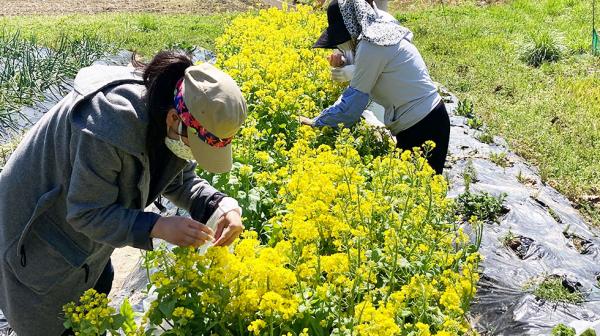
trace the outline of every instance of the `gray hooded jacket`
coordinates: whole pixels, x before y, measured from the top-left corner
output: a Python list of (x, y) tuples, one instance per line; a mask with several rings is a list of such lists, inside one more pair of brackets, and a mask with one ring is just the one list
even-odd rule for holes
[[(112, 66), (92, 66), (81, 70), (76, 77), (74, 90), (49, 111), (27, 134), (0, 173), (0, 307), (18, 335), (59, 335), (63, 332), (62, 321), (62, 304), (77, 300), (84, 291), (93, 287), (114, 249), (126, 245), (147, 249), (152, 249), (149, 233), (158, 216), (143, 210), (151, 201), (149, 193), (150, 171), (146, 142), (148, 118), (143, 99), (145, 88), (140, 77), (133, 68)], [(181, 208), (189, 210), (193, 218), (200, 220), (211, 215), (223, 195), (195, 175), (194, 165), (173, 157), (167, 164), (161, 178), (156, 183), (164, 196)]]

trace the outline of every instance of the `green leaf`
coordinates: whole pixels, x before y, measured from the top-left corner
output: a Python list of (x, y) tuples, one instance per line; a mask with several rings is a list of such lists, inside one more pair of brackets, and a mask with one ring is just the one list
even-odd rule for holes
[(135, 322), (134, 316), (134, 312), (129, 301), (126, 297), (120, 308), (120, 313), (124, 319), (123, 323), (122, 328), (126, 335), (135, 333), (137, 330), (137, 326)]
[(64, 329), (69, 329), (73, 326), (70, 319), (66, 320), (63, 324), (63, 326), (66, 328)]
[(168, 301), (164, 301), (160, 303), (158, 307), (159, 309), (167, 319), (170, 319), (175, 308), (176, 304), (176, 298), (172, 298)]

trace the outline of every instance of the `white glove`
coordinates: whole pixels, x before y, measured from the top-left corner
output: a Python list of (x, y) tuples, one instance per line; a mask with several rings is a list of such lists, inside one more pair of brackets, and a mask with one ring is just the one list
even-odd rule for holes
[[(218, 221), (227, 213), (231, 211), (235, 211), (242, 215), (242, 210), (239, 206), (237, 201), (233, 198), (229, 197), (224, 197), (219, 203), (217, 208), (208, 220), (206, 224), (209, 227), (216, 233)], [(197, 252), (200, 254), (204, 254), (211, 245), (212, 247), (212, 242), (208, 242), (198, 248)], [(233, 246), (230, 246), (228, 251), (233, 252)]]
[(355, 65), (348, 65), (343, 67), (337, 68), (332, 68), (331, 71), (331, 77), (333, 81), (340, 82), (348, 82), (352, 80), (354, 73), (355, 69)]

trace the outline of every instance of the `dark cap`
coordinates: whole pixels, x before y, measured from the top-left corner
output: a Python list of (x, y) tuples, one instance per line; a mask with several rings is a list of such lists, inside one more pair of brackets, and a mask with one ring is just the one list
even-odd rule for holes
[(341, 44), (351, 40), (351, 36), (344, 23), (340, 8), (337, 0), (332, 0), (327, 9), (327, 13), (328, 27), (323, 32), (317, 42), (313, 46), (313, 48), (325, 48), (332, 49)]

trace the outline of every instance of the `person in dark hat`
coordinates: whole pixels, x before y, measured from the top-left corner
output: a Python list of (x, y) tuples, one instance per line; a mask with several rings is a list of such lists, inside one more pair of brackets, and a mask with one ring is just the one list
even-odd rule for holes
[(313, 119), (301, 117), (302, 123), (318, 127), (327, 126), (336, 127), (341, 124), (348, 127), (357, 122), (368, 104), (371, 100), (385, 107), (384, 123), (395, 137), (399, 148), (409, 150), (431, 139), (436, 145), (435, 149), (429, 153), (428, 162), (438, 174), (442, 173), (446, 158), (450, 132), (450, 122), (445, 106), (418, 50), (412, 43), (412, 32), (398, 23), (393, 17), (384, 14), (366, 0), (332, 0), (327, 9), (328, 26), (313, 47), (318, 48), (338, 49), (345, 55), (335, 54), (328, 58), (333, 68), (331, 76), (335, 79), (336, 69), (347, 68), (348, 63), (353, 63), (352, 71), (340, 75), (350, 81), (349, 85), (334, 105), (322, 111), (320, 115)]
[[(388, 9), (388, 0), (366, 0), (371, 4), (376, 4), (377, 8), (383, 11), (387, 11)], [(318, 6), (322, 6), (326, 1), (327, 0), (317, 0), (317, 2)]]

